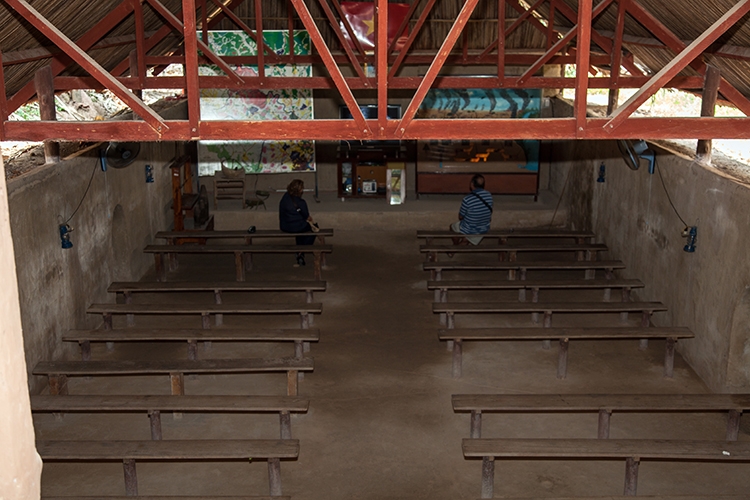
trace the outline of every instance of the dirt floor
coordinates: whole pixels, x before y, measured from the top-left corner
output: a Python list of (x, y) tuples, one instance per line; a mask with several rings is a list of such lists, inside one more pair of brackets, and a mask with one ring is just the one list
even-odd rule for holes
[[(673, 380), (662, 377), (664, 342), (651, 342), (647, 351), (638, 350), (636, 341), (571, 341), (566, 380), (556, 379), (557, 350), (543, 350), (541, 342), (475, 342), (464, 345), (463, 378), (451, 378), (451, 355), (437, 338), (438, 318), (431, 313), (432, 293), (425, 288), (428, 279), (413, 231), (336, 231), (328, 268), (323, 273), (329, 289), (314, 298), (323, 303), (323, 312), (312, 327), (321, 329), (320, 342), (311, 346), (316, 369), (301, 382), (299, 395), (311, 399), (308, 413), (292, 416), (292, 436), (300, 441), (300, 459), (281, 464), (283, 494), (302, 500), (360, 499), (474, 499), (480, 496), (481, 461), (463, 459), (460, 440), (469, 436), (469, 415), (451, 411), (452, 393), (702, 393), (708, 390), (678, 355)], [(625, 468), (622, 461), (500, 461), (496, 462), (495, 497), (544, 497), (621, 495)], [(263, 495), (269, 492), (266, 463), (254, 462), (138, 463), (140, 495)], [(640, 467), (639, 495), (744, 494), (750, 486), (749, 464), (643, 462)], [(611, 438), (724, 439), (725, 417), (720, 414), (613, 414)], [(38, 439), (150, 439), (146, 413), (97, 415), (67, 414), (61, 421), (44, 414), (34, 415)], [(214, 415), (185, 413), (179, 420), (163, 415), (164, 439), (278, 438), (278, 418), (276, 414)], [(46, 463), (41, 488), (44, 495), (124, 495), (122, 464), (114, 463)], [(483, 437), (596, 437), (596, 414), (550, 415), (488, 414), (484, 416)], [(186, 394), (285, 394), (286, 380), (283, 374), (187, 377)], [(169, 394), (168, 377), (101, 377), (71, 380), (70, 394)], [(313, 280), (312, 266), (293, 268), (293, 256), (258, 256), (248, 280)], [(185, 358), (184, 343), (117, 346), (111, 353), (102, 345), (94, 345), (93, 359)], [(218, 256), (214, 258), (183, 258), (175, 279), (235, 279), (232, 257)], [(214, 343), (210, 351), (199, 347), (199, 357), (224, 358), (291, 356), (292, 345)], [(225, 326), (298, 328), (298, 317), (225, 317)], [(456, 326), (534, 325), (526, 314), (503, 316), (458, 316)], [(304, 292), (225, 296), (225, 302), (251, 300), (261, 302), (304, 302)], [(553, 325), (620, 325), (619, 315), (586, 317), (554, 317)], [(200, 326), (200, 317), (188, 318), (136, 318), (136, 326)], [(452, 293), (451, 301), (518, 300), (514, 292)], [(601, 300), (601, 290), (581, 293), (542, 291), (540, 300)], [(146, 300), (211, 302), (211, 294), (136, 296), (136, 302)], [(478, 274), (445, 273), (444, 279), (475, 278)], [(572, 275), (531, 273), (528, 278)], [(635, 279), (625, 270), (619, 276)]]

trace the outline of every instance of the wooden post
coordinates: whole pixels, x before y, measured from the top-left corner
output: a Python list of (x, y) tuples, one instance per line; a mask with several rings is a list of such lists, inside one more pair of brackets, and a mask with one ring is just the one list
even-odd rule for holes
[(236, 281), (240, 282), (245, 281), (245, 277), (243, 257), (243, 252), (239, 251), (235, 253), (236, 278)]
[(134, 459), (123, 459), (123, 465), (125, 482), (126, 496), (138, 496), (138, 490), (136, 468), (136, 464)]
[(559, 353), (558, 360), (557, 379), (563, 379), (566, 377), (567, 367), (567, 359), (568, 351), (569, 339), (565, 338), (561, 338), (559, 341)]
[(287, 411), (281, 411), (279, 415), (280, 417), (280, 439), (292, 439), (291, 428), (291, 422), (290, 413)]
[(322, 252), (320, 251), (313, 251), (314, 265), (314, 276), (316, 280), (322, 280), (321, 262), (321, 258)]
[(302, 359), (303, 355), (303, 342), (299, 340), (294, 340), (294, 345), (295, 359)]
[[(619, 88), (610, 88), (609, 91), (608, 97), (607, 116), (610, 116), (615, 109), (617, 109), (619, 98)], [(618, 70), (619, 73), (619, 67)]]
[(639, 460), (634, 457), (628, 457), (626, 460), (626, 470), (624, 490), (624, 496), (636, 496), (637, 492), (637, 484), (639, 464)]
[(454, 339), (453, 347), (452, 366), (452, 378), (460, 378), (462, 374), (462, 339)]
[(79, 343), (82, 359), (84, 361), (90, 361), (91, 359), (91, 351), (90, 342), (87, 340), (79, 342)]
[[(719, 69), (713, 66), (707, 65), (706, 68), (702, 98), (701, 117), (713, 117), (715, 114), (715, 108), (718, 95), (718, 91), (721, 80), (721, 74)], [(710, 163), (712, 155), (712, 139), (702, 139), (697, 142), (696, 155), (704, 161)]]
[(287, 396), (298, 396), (298, 370), (288, 370), (287, 373)]
[(599, 409), (598, 428), (598, 439), (609, 439), (610, 429), (610, 423), (611, 411), (607, 409)]
[(736, 441), (738, 438), (740, 423), (741, 414), (741, 410), (730, 410), (728, 413), (727, 425), (726, 440), (729, 441)]
[(676, 338), (671, 337), (666, 339), (665, 355), (664, 364), (664, 377), (671, 378), (673, 377), (674, 358)]
[(472, 439), (477, 439), (481, 438), (482, 415), (480, 410), (471, 410), (471, 432), (470, 434)]
[(162, 440), (162, 431), (160, 414), (160, 410), (153, 410), (148, 413), (150, 421), (151, 435), (151, 440)]
[(282, 496), (280, 469), (280, 459), (276, 458), (269, 458), (268, 461), (269, 488), (271, 496)]
[(171, 394), (177, 396), (184, 395), (184, 378), (183, 373), (170, 373), (171, 389)]
[[(126, 316), (127, 326), (131, 327), (135, 326), (135, 318), (134, 314), (127, 314)], [(132, 304), (132, 294), (129, 290), (124, 292), (125, 304)]]
[[(215, 304), (222, 304), (222, 301), (221, 290), (214, 290)], [(223, 325), (223, 314), (216, 314), (215, 317), (215, 325), (218, 327)]]
[(48, 377), (49, 391), (50, 395), (67, 395), (68, 393), (67, 376), (64, 374), (49, 374)]
[(483, 457), (482, 464), (482, 475), (481, 498), (486, 499), (493, 498), (494, 494), (494, 457)]
[[(34, 78), (34, 82), (38, 99), (40, 115), (40, 119), (44, 121), (56, 121), (56, 115), (54, 85), (54, 78), (51, 66), (47, 65), (36, 71)], [(44, 141), (44, 150), (46, 163), (56, 163), (60, 161), (60, 154), (59, 143), (52, 141)]]
[(191, 340), (188, 340), (188, 359), (191, 360), (196, 360), (197, 358), (197, 341), (193, 339), (189, 339)]

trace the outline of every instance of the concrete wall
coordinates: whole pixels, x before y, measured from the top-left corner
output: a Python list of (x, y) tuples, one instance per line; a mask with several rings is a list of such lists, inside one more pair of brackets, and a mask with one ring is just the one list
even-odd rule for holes
[[(15, 258), (17, 268), (26, 361), (29, 372), (39, 360), (74, 359), (78, 357), (78, 345), (61, 342), (61, 335), (69, 329), (98, 327), (102, 318), (85, 314), (90, 303), (114, 300), (105, 290), (112, 280), (138, 280), (153, 263), (153, 257), (142, 252), (143, 247), (151, 242), (156, 231), (168, 228), (171, 223), (171, 175), (165, 164), (182, 148), (173, 143), (143, 143), (138, 159), (127, 168), (101, 171), (96, 151), (68, 161), (46, 166), (8, 182), (8, 193)], [(78, 211), (69, 223), (75, 229), (70, 236), (74, 248), (62, 250), (58, 226), (71, 216), (85, 193), (90, 180), (91, 185)], [(34, 394), (44, 388), (46, 381), (39, 377), (30, 377), (30, 388)], [(153, 165), (155, 183), (145, 183), (145, 164)]]
[[(0, 289), (0, 336), (2, 348), (0, 352), (0, 464), (0, 499), (21, 500), (39, 498), (42, 463), (35, 449), (33, 428), (28, 393), (26, 364), (24, 360), (22, 330), (18, 291), (16, 284), (16, 269), (11, 235), (5, 176), (0, 177), (0, 279), (3, 285)], [(0, 156), (0, 169), (4, 166)]]
[[(624, 261), (628, 268), (620, 274), (643, 280), (647, 287), (638, 293), (639, 299), (663, 301), (668, 307), (668, 312), (654, 314), (653, 322), (658, 325), (688, 326), (697, 338), (678, 343), (678, 350), (712, 390), (719, 392), (737, 392), (750, 390), (750, 261), (747, 256), (750, 239), (747, 215), (750, 211), (750, 188), (724, 176), (717, 170), (657, 148), (657, 174), (649, 175), (645, 160), (640, 170), (633, 171), (626, 167), (614, 141), (580, 141), (555, 144), (555, 159), (550, 178), (551, 190), (560, 194), (568, 178), (564, 198), (569, 205), (571, 226), (580, 229), (591, 228), (610, 249), (609, 257)], [(681, 232), (684, 226), (671, 206), (659, 176), (659, 170), (673, 203), (687, 224), (699, 226), (696, 253), (683, 252), (686, 241)], [(596, 183), (600, 162), (606, 165), (606, 182)]]

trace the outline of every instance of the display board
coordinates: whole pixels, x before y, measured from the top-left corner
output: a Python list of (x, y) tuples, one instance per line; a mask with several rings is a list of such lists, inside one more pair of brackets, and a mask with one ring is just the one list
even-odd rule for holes
[[(222, 162), (226, 168), (241, 169), (248, 173), (272, 173), (315, 170), (315, 141), (270, 141), (199, 141), (199, 175), (211, 175), (221, 169)], [(311, 89), (253, 90), (205, 89), (201, 91), (200, 106), (202, 120), (296, 120), (313, 118), (313, 95)], [(208, 36), (208, 46), (219, 56), (252, 56), (257, 54), (257, 46), (254, 40), (243, 31), (209, 31)], [(267, 77), (283, 76), (312, 77), (311, 65), (280, 64), (264, 66)], [(288, 31), (265, 31), (263, 40), (273, 52), (280, 55), (289, 55), (290, 48)], [(306, 55), (310, 53), (310, 40), (306, 31), (295, 31), (294, 36), (294, 55)], [(258, 76), (257, 66), (235, 66), (234, 71), (243, 76)], [(223, 75), (222, 71), (215, 66), (201, 64), (200, 75)]]

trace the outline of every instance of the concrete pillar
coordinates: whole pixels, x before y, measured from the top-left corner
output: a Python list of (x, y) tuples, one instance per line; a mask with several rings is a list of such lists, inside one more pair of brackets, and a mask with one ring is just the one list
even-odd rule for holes
[[(40, 498), (40, 486), (42, 463), (35, 449), (33, 424), (31, 416), (26, 365), (23, 344), (21, 321), (14, 252), (11, 236), (7, 189), (4, 175), (0, 175), (0, 282), (5, 284), (0, 289), (0, 336), (3, 346), (0, 352), (0, 404), (0, 455), (0, 498), (11, 500), (36, 499)], [(2, 159), (0, 154), (0, 171), (4, 171)]]

